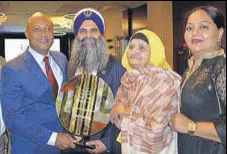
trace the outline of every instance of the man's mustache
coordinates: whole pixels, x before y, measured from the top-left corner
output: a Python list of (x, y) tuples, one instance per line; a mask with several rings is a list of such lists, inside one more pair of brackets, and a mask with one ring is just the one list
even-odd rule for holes
[(97, 40), (98, 42), (97, 38), (91, 37), (86, 37), (82, 39), (81, 42), (84, 47), (93, 47), (97, 45)]

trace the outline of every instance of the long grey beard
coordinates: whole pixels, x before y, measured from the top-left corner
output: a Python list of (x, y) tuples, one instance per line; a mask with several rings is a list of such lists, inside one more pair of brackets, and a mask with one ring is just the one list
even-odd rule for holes
[(88, 73), (97, 72), (105, 70), (109, 57), (108, 49), (107, 45), (105, 41), (102, 37), (100, 39), (92, 38), (87, 38), (87, 37), (81, 40), (75, 38), (72, 44), (72, 47), (70, 59), (69, 61), (70, 65), (74, 65), (75, 67), (75, 69), (82, 67), (87, 69)]

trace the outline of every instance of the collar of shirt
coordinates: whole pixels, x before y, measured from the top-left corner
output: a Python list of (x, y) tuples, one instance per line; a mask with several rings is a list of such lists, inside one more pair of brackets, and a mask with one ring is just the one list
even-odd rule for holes
[(45, 64), (43, 60), (45, 56), (48, 56), (49, 58), (49, 60), (51, 60), (51, 56), (50, 56), (48, 51), (48, 54), (44, 56), (45, 55), (40, 54), (30, 47), (29, 46), (29, 51), (35, 59), (39, 65), (40, 66), (44, 65)]

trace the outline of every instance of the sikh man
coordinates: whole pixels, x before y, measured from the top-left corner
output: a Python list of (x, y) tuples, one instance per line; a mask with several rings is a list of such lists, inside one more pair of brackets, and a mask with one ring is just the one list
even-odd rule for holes
[[(67, 70), (67, 74), (68, 80), (72, 77), (76, 75), (82, 74), (84, 72), (101, 77), (110, 87), (112, 91), (114, 96), (115, 96), (119, 86), (120, 86), (120, 80), (125, 71), (121, 64), (119, 60), (113, 56), (109, 55), (108, 46), (104, 38), (105, 25), (103, 16), (99, 12), (94, 9), (90, 8), (86, 8), (81, 10), (75, 15), (74, 22), (74, 32), (75, 38), (73, 41)], [(107, 127), (102, 131), (94, 136), (90, 136), (87, 140), (87, 145), (95, 145), (96, 148), (92, 150), (88, 149), (82, 149), (78, 150), (78, 146), (75, 150), (68, 153), (73, 154), (73, 153), (80, 154), (95, 154), (112, 153), (112, 145), (111, 141), (113, 125), (110, 122)]]

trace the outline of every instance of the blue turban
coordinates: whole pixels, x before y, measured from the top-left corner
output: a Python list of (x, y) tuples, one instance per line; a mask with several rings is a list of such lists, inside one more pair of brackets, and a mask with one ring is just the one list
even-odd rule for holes
[(81, 10), (75, 15), (74, 20), (74, 25), (73, 23), (74, 31), (74, 35), (76, 36), (80, 27), (82, 24), (84, 20), (93, 20), (93, 21), (97, 26), (99, 30), (102, 35), (104, 34), (105, 26), (104, 20), (101, 14), (97, 11), (91, 8), (86, 8)]

